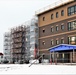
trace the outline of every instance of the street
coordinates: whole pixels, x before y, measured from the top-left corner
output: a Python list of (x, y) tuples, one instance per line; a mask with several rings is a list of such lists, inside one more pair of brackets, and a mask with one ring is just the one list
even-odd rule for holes
[(64, 74), (62, 75), (69, 74), (76, 74), (76, 66), (74, 65), (52, 65), (48, 64), (50, 65), (44, 64), (46, 65), (42, 64), (35, 64), (29, 67), (30, 64), (1, 64), (0, 67), (0, 73), (1, 75), (4, 74)]

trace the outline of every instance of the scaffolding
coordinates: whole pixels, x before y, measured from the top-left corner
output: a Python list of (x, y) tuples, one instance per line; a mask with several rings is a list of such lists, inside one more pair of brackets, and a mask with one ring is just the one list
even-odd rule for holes
[(11, 37), (10, 32), (5, 32), (4, 37), (4, 50), (3, 55), (4, 53), (4, 61), (6, 61), (6, 60), (10, 62), (12, 61), (11, 58), (12, 58), (11, 51), (11, 47), (10, 49), (11, 45)]
[(26, 49), (26, 42), (25, 44), (26, 39), (24, 38), (26, 38), (25, 33), (26, 35), (26, 27), (22, 25), (17, 27), (16, 27), (12, 29), (11, 29), (12, 43), (12, 53), (13, 57), (12, 60), (13, 58), (13, 63), (16, 62), (25, 61), (25, 57)]
[(32, 58), (33, 60), (38, 53), (38, 18), (36, 17), (32, 18), (31, 20), (27, 21), (19, 26), (17, 26), (11, 29), (10, 35), (12, 36), (10, 36), (11, 40), (10, 45), (10, 50), (12, 55), (11, 56), (13, 57), (11, 58), (13, 63), (18, 62), (20, 63), (20, 61), (26, 62), (28, 59), (29, 61), (32, 55), (34, 57)]
[(34, 54), (35, 50), (38, 50), (38, 19), (35, 15), (31, 20), (27, 21), (24, 23), (22, 24), (26, 26), (26, 52), (25, 59), (30, 60), (30, 59), (34, 59), (35, 57), (38, 53), (37, 51), (35, 56), (35, 52)]
[(30, 52), (30, 28), (29, 24), (26, 28), (26, 59), (29, 60)]
[(38, 28), (38, 18), (34, 17), (36, 18), (34, 18), (31, 20), (30, 31), (30, 59), (34, 59), (37, 58), (38, 54), (39, 56), (38, 47), (38, 43), (39, 45), (38, 40), (38, 36), (39, 38), (38, 31), (39, 33)]

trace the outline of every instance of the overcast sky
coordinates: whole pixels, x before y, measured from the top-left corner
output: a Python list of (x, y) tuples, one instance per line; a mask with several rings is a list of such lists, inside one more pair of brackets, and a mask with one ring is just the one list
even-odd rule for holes
[(9, 29), (10, 31), (10, 27), (11, 28), (17, 25), (17, 26), (29, 20), (33, 17), (34, 14), (35, 16), (35, 11), (39, 10), (41, 8), (48, 6), (48, 5), (58, 1), (60, 0), (0, 0), (0, 52), (3, 52), (4, 36), (3, 38), (4, 33), (8, 31)]

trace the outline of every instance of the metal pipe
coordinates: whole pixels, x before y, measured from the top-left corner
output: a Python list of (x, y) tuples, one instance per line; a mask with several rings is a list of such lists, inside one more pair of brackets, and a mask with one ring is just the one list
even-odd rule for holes
[(53, 52), (53, 64), (54, 62), (54, 50)]
[(73, 49), (73, 63), (74, 61), (74, 47)]

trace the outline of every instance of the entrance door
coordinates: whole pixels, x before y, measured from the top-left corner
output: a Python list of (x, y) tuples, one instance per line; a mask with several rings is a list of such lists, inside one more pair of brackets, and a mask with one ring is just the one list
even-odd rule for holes
[(58, 61), (56, 62), (62, 63), (62, 53), (59, 53)]
[(70, 61), (70, 53), (59, 53), (59, 58), (58, 56), (57, 62), (62, 63), (69, 63)]
[(69, 63), (70, 61), (70, 53), (65, 53), (64, 56), (64, 61), (65, 63)]

